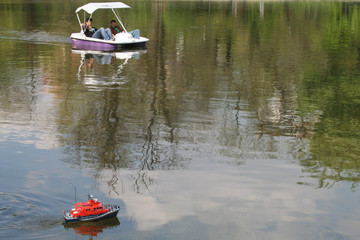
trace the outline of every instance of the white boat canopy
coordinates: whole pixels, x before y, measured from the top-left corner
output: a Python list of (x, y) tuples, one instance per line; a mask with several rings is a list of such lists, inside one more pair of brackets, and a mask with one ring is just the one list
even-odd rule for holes
[(114, 14), (116, 18), (119, 22), (126, 33), (127, 33), (127, 31), (124, 25), (121, 20), (119, 15), (117, 11), (117, 9), (131, 9), (131, 7), (121, 2), (102, 2), (100, 3), (89, 3), (77, 8), (75, 12), (80, 25), (81, 31), (82, 33), (83, 31), (80, 19), (78, 13), (80, 12), (78, 11), (84, 10), (84, 23), (85, 21), (85, 13), (86, 11), (89, 15), (90, 13), (90, 19), (92, 15), (97, 9), (111, 9)]
[(87, 13), (92, 14), (98, 9), (116, 9), (127, 8), (131, 8), (131, 7), (121, 2), (104, 2), (100, 3), (89, 3), (80, 7), (76, 9), (75, 13), (77, 13), (82, 10), (86, 11)]

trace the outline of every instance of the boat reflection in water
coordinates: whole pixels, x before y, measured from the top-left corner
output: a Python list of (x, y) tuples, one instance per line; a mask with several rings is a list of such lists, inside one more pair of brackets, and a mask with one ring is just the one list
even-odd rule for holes
[(112, 218), (95, 222), (84, 222), (72, 224), (64, 224), (64, 228), (68, 230), (73, 229), (77, 235), (82, 235), (89, 236), (91, 240), (93, 236), (95, 238), (98, 234), (102, 233), (107, 229), (112, 229), (117, 227), (121, 224), (117, 217)]
[[(146, 53), (146, 50), (118, 51), (120, 52), (107, 52), (87, 50), (72, 50), (72, 54), (79, 54), (81, 57), (80, 64), (78, 70), (77, 76), (79, 82), (83, 82), (84, 85), (88, 87), (97, 89), (98, 88), (112, 86), (117, 86), (125, 84), (128, 80), (126, 76), (123, 72), (124, 71), (124, 67), (130, 59), (139, 60), (141, 54)], [(106, 65), (112, 65), (111, 69), (107, 70), (101, 69), (95, 69), (103, 66), (102, 68), (106, 67)], [(103, 74), (98, 74), (101, 72)]]

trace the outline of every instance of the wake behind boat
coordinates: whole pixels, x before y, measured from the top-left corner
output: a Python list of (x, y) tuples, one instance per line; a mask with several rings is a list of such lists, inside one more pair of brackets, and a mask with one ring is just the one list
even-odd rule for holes
[(68, 210), (63, 210), (63, 216), (66, 224), (67, 223), (86, 222), (91, 221), (95, 221), (108, 218), (115, 217), (120, 209), (120, 206), (108, 204), (104, 205), (91, 195), (88, 195), (88, 202), (81, 202), (83, 203), (77, 202), (74, 209)]
[[(144, 37), (138, 36), (139, 37), (133, 36), (130, 31), (129, 33), (126, 29), (121, 19), (117, 9), (129, 9), (131, 7), (121, 2), (105, 2), (101, 3), (89, 3), (78, 8), (75, 11), (81, 30), (79, 33), (72, 33), (71, 35), (72, 47), (75, 49), (89, 50), (112, 51), (117, 49), (130, 48), (145, 47), (149, 39)], [(79, 16), (79, 12), (83, 10), (84, 12), (84, 25), (85, 23), (85, 13), (91, 14), (89, 19), (91, 19), (93, 13), (99, 9), (111, 9), (115, 16), (123, 31), (117, 33), (110, 39), (104, 39), (86, 36), (84, 31), (84, 27), (81, 22)]]

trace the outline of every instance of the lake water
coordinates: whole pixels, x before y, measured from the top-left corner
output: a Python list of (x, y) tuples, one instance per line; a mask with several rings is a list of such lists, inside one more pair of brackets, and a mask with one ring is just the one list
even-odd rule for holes
[[(0, 8), (0, 239), (280, 239), (360, 239), (360, 55), (360, 5), (351, 2), (297, 1), (292, 2), (194, 1), (124, 1), (134, 9), (126, 15), (128, 30), (139, 28), (142, 35), (150, 39), (146, 49), (113, 53), (89, 52), (72, 50), (69, 35), (80, 30), (74, 11), (87, 1), (1, 0)], [(62, 210), (71, 208), (74, 203), (74, 185), (78, 202), (87, 200), (87, 194), (94, 194), (105, 203), (119, 204), (121, 208), (117, 218), (91, 224), (68, 226), (63, 224)], [(113, 14), (100, 10), (93, 15), (93, 26), (107, 26)]]

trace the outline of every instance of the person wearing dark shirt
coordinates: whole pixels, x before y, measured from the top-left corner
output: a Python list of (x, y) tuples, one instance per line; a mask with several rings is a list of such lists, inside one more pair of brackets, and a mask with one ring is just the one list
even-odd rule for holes
[(92, 37), (94, 34), (96, 30), (96, 28), (91, 26), (92, 22), (92, 18), (87, 18), (85, 24), (83, 22), (81, 25), (85, 35), (88, 37)]
[(115, 20), (111, 20), (110, 23), (110, 29), (113, 35), (117, 35), (116, 34), (124, 31), (122, 28), (117, 25), (116, 26), (116, 22)]
[(96, 28), (91, 26), (92, 22), (92, 20), (91, 18), (87, 18), (85, 24), (82, 24), (83, 29), (84, 33), (87, 37), (91, 37), (99, 39), (109, 40), (113, 37), (109, 28), (105, 29), (101, 27), (100, 29), (96, 29)]
[[(120, 27), (117, 24), (116, 26), (116, 22), (115, 20), (111, 20), (110, 23), (110, 29), (113, 36), (114, 36), (118, 33), (123, 32), (125, 31)], [(140, 37), (140, 31), (139, 29), (135, 29), (135, 30), (128, 32), (129, 33), (135, 38), (139, 39)]]

